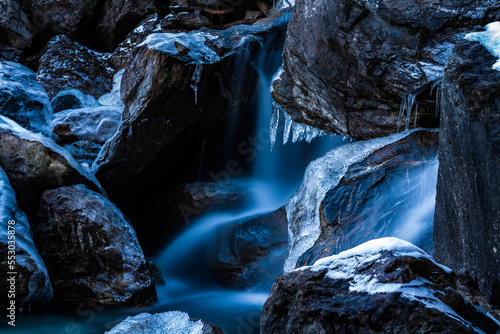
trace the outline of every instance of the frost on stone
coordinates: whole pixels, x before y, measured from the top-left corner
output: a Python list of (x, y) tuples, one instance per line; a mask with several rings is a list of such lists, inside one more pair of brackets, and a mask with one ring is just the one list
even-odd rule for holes
[(15, 194), (6, 173), (0, 168), (0, 242), (5, 244), (0, 246), (5, 250), (7, 249), (8, 233), (8, 221), (15, 221), (15, 234), (16, 238), (15, 249), (17, 254), (16, 259), (16, 267), (12, 270), (8, 270), (14, 272), (21, 271), (20, 267), (25, 269), (32, 274), (27, 282), (29, 294), (18, 302), (21, 310), (30, 310), (32, 302), (39, 305), (48, 303), (52, 297), (53, 292), (46, 267), (35, 246), (32, 238), (29, 224), (26, 215), (18, 208)]
[(286, 207), (288, 222), (289, 244), (288, 256), (285, 262), (284, 271), (289, 272), (295, 268), (297, 261), (303, 253), (313, 246), (321, 233), (319, 213), (321, 203), (328, 191), (336, 186), (351, 165), (361, 161), (378, 149), (395, 142), (407, 136), (415, 130), (391, 135), (387, 137), (345, 144), (332, 150), (322, 157), (310, 163), (305, 173), (303, 183), (287, 202)]
[(154, 314), (144, 313), (131, 317), (129, 317), (114, 327), (105, 334), (138, 334), (142, 333), (147, 334), (203, 334), (203, 322), (200, 320), (195, 321), (190, 319), (189, 315), (187, 313), (179, 311), (172, 311), (170, 312), (160, 313)]
[(424, 258), (432, 262), (446, 272), (451, 274), (452, 270), (434, 261), (432, 257), (419, 248), (408, 242), (395, 238), (382, 238), (369, 241), (356, 247), (338, 254), (318, 260), (314, 265), (300, 268), (296, 270), (304, 270), (308, 269), (315, 272), (327, 270), (326, 277), (336, 280), (350, 280), (349, 292), (363, 292), (371, 295), (375, 294), (390, 293), (400, 293), (403, 298), (421, 303), (426, 307), (435, 309), (460, 322), (466, 326), (476, 328), (469, 322), (461, 317), (449, 306), (436, 296), (436, 291), (430, 287), (430, 282), (422, 278), (418, 278), (406, 283), (382, 283), (377, 280), (377, 271), (363, 271), (363, 273), (358, 273), (358, 269), (371, 263), (376, 263), (382, 260), (382, 252), (389, 251), (393, 257), (403, 257)]
[(120, 90), (121, 88), (121, 83), (123, 75), (125, 69), (122, 69), (115, 74), (113, 80), (113, 87), (111, 92), (103, 95), (99, 98), (99, 104), (107, 106), (119, 107), (124, 108), (124, 104), (121, 98)]
[(14, 120), (23, 126), (37, 132), (45, 132), (47, 125), (51, 121), (53, 112), (48, 95), (44, 89), (40, 86), (36, 80), (36, 73), (24, 66), (14, 62), (7, 62), (0, 61), (0, 114), (8, 117)]
[(480, 42), (491, 54), (498, 58), (497, 62), (493, 65), (493, 69), (500, 71), (500, 22), (493, 22), (485, 26), (485, 31), (469, 33), (465, 37), (466, 40)]

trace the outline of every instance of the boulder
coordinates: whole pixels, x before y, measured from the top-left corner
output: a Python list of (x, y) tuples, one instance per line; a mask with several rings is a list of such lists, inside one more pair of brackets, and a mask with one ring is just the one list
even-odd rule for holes
[(287, 255), (288, 237), (286, 211), (283, 207), (274, 212), (246, 219), (220, 226), (217, 230), (208, 255), (208, 271), (218, 284), (231, 289), (245, 289), (257, 287), (261, 289), (268, 289), (276, 277), (283, 273), (283, 265)]
[(299, 258), (296, 266), (311, 265), (319, 259), (352, 248), (376, 237), (397, 237), (412, 243), (432, 254), (432, 226), (434, 213), (438, 164), (437, 157), (439, 136), (437, 132), (416, 131), (404, 138), (377, 150), (361, 161), (350, 166), (345, 174), (336, 186), (327, 191), (320, 205), (319, 213), (321, 225), (321, 233), (314, 245)]
[(223, 330), (216, 326), (206, 323), (201, 320), (191, 319), (187, 313), (179, 311), (173, 311), (169, 312), (159, 313), (154, 314), (144, 313), (129, 317), (114, 327), (105, 334), (132, 334), (139, 333), (162, 334), (225, 334)]
[(433, 86), (441, 80), (444, 67), (455, 43), (462, 38), (463, 32), (482, 22), (489, 22), (494, 17), (499, 16), (500, 4), (496, 2), (467, 1), (407, 0), (344, 0), (331, 2), (327, 0), (298, 0), (289, 26), (283, 58), (283, 68), (274, 81), (273, 97), (296, 122), (308, 124), (327, 131), (344, 134), (357, 139), (367, 139), (384, 136), (404, 128), (417, 126), (437, 127), (440, 121), (435, 114), (436, 95)]
[(2, 13), (0, 20), (0, 47), (0, 60), (4, 59), (7, 60), (18, 61), (23, 51), (31, 46), (33, 31), (27, 14), (20, 7), (18, 0), (5, 0), (0, 3), (0, 13)]
[(407, 242), (394, 238), (383, 238), (370, 241), (350, 250), (320, 260), (310, 267), (303, 267), (276, 279), (269, 298), (264, 306), (261, 322), (261, 334), (299, 333), (474, 333), (482, 331), (486, 333), (496, 333), (500, 328), (499, 324), (461, 296), (456, 290), (456, 276), (451, 270), (438, 264), (422, 250)]
[(39, 220), (33, 227), (36, 243), (47, 266), (55, 289), (65, 301), (81, 301), (89, 299), (106, 305), (123, 304), (135, 305), (156, 299), (154, 283), (143, 253), (132, 227), (120, 210), (100, 194), (90, 191), (83, 184), (44, 191), (39, 210)]
[[(434, 229), (434, 252), (436, 259), (455, 270), (460, 275), (470, 275), (492, 304), (500, 305), (500, 192), (500, 163), (500, 70), (491, 68), (498, 60), (479, 43), (463, 40), (455, 49), (446, 68), (442, 86), (439, 168)], [(488, 39), (488, 32), (472, 34), (471, 39), (483, 38)]]
[(37, 82), (35, 73), (26, 67), (20, 64), (12, 62), (0, 62), (0, 114), (14, 120), (25, 128), (38, 132), (46, 131), (46, 127), (51, 120), (53, 112), (48, 95), (43, 88)]
[(97, 101), (93, 96), (87, 95), (76, 89), (71, 89), (67, 90), (61, 91), (52, 99), (51, 103), (54, 114), (66, 110), (73, 109), (77, 109), (89, 107), (96, 107), (100, 105)]
[(20, 208), (29, 214), (36, 213), (42, 193), (46, 190), (82, 183), (90, 189), (104, 193), (99, 183), (88, 169), (79, 164), (67, 151), (48, 138), (41, 135), (28, 131), (6, 117), (0, 116), (0, 167), (6, 172), (15, 191)]
[(111, 91), (113, 81), (112, 81), (114, 70), (109, 66), (106, 54), (96, 52), (65, 36), (61, 35), (55, 37), (49, 41), (40, 59), (37, 74), (37, 79), (47, 92), (51, 98), (55, 97), (60, 91), (71, 89), (78, 89), (83, 93), (92, 96), (97, 99), (102, 95)]
[[(52, 298), (53, 292), (48, 273), (43, 261), (35, 247), (26, 215), (18, 208), (14, 191), (5, 172), (0, 168), (0, 257), (0, 266), (3, 273), (0, 283), (0, 290), (2, 294), (0, 301), (0, 307), (5, 310), (14, 300), (16, 309), (23, 311), (30, 311), (47, 305)], [(12, 289), (15, 296), (9, 296)], [(15, 280), (8, 280), (13, 276)], [(15, 288), (11, 288), (12, 282)], [(8, 274), (12, 272), (17, 274)]]

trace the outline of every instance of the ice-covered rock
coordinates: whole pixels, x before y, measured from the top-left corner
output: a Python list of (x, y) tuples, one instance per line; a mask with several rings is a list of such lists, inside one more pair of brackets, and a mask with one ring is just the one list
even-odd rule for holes
[(432, 254), (432, 226), (434, 214), (438, 164), (437, 157), (439, 137), (438, 132), (416, 131), (402, 139), (378, 149), (361, 161), (350, 165), (340, 181), (326, 193), (319, 207), (320, 226), (321, 232), (314, 245), (302, 254), (297, 263), (297, 267), (314, 263), (320, 258), (344, 251), (374, 238), (387, 237), (397, 237), (410, 242)]
[(82, 185), (78, 185), (45, 191), (42, 196), (37, 223), (33, 225), (34, 237), (40, 253), (49, 271), (54, 288), (66, 300), (76, 300), (83, 301), (89, 298), (102, 304), (138, 304), (154, 300), (156, 296), (154, 282), (133, 228), (118, 208), (101, 195), (89, 190)]
[(53, 110), (48, 96), (46, 92), (39, 84), (36, 79), (36, 74), (26, 67), (20, 64), (8, 61), (4, 62), (0, 61), (0, 114), (8, 117), (28, 129), (38, 132), (43, 132), (52, 119)]
[(61, 91), (52, 99), (51, 103), (54, 113), (57, 113), (65, 110), (99, 106), (100, 104), (93, 96), (87, 95), (76, 89), (71, 89), (67, 90)]
[(32, 42), (32, 37), (33, 31), (27, 14), (22, 10), (18, 0), (4, 0), (0, 2), (0, 13), (3, 13), (0, 17), (0, 31), (2, 34), (2, 38), (0, 42), (0, 60), (4, 59), (7, 60), (18, 61), (21, 55), (23, 50), (30, 47)]
[[(4, 310), (10, 306), (10, 300), (15, 301), (15, 307), (23, 311), (30, 311), (47, 305), (52, 298), (53, 292), (48, 273), (44, 263), (35, 247), (26, 215), (17, 207), (16, 196), (4, 171), (0, 167), (0, 254), (1, 258), (0, 263), (3, 273), (0, 283), (0, 290), (2, 294), (0, 301), (0, 305)], [(15, 297), (8, 299), (9, 290), (15, 290)], [(11, 277), (10, 272), (15, 272), (13, 281), (7, 280)], [(15, 284), (15, 289), (11, 289), (11, 282)]]
[(84, 93), (97, 98), (111, 91), (114, 70), (109, 65), (109, 54), (99, 53), (88, 48), (79, 43), (74, 41), (63, 35), (59, 35), (50, 40), (45, 49), (44, 53), (40, 59), (37, 74), (37, 79), (48, 93), (50, 97), (54, 97), (61, 91), (72, 89), (77, 89)]
[(269, 299), (265, 302), (261, 324), (261, 333), (388, 333), (423, 333), (428, 332), (451, 333), (496, 333), (500, 328), (499, 323), (469, 302), (456, 291), (456, 277), (451, 270), (437, 263), (421, 249), (405, 241), (395, 238), (384, 238), (373, 240), (339, 254), (322, 259), (309, 267), (303, 267), (280, 277), (275, 281)]
[(105, 334), (225, 334), (219, 327), (206, 323), (201, 320), (191, 319), (187, 313), (179, 311), (171, 311), (167, 312), (154, 314), (144, 313), (131, 317), (129, 317), (114, 327), (109, 331)]
[(7, 174), (16, 193), (19, 206), (25, 211), (30, 214), (37, 210), (40, 200), (41, 194), (46, 190), (74, 184), (83, 183), (90, 189), (104, 193), (99, 183), (90, 170), (80, 164), (64, 149), (58, 145), (52, 140), (40, 134), (34, 133), (23, 128), (18, 124), (4, 116), (0, 116), (0, 166)]
[(285, 264), (285, 273), (294, 269), (300, 256), (306, 251), (313, 246), (321, 234), (320, 209), (321, 204), (327, 192), (337, 186), (348, 170), (350, 166), (363, 160), (375, 151), (385, 146), (395, 142), (409, 135), (411, 131), (371, 140), (356, 142), (343, 145), (329, 152), (325, 156), (314, 161), (309, 165), (305, 173), (303, 183), (288, 201), (286, 206), (289, 228), (289, 254)]
[(124, 108), (123, 102), (121, 98), (121, 93), (120, 93), (122, 77), (125, 70), (123, 69), (115, 73), (113, 80), (113, 86), (111, 92), (103, 95), (99, 98), (99, 103), (103, 105)]
[(480, 42), (490, 52), (496, 57), (498, 58), (497, 62), (493, 66), (493, 68), (500, 71), (500, 22), (494, 22), (485, 26), (485, 31), (481, 32), (475, 32), (467, 34), (465, 38), (470, 41), (476, 41)]

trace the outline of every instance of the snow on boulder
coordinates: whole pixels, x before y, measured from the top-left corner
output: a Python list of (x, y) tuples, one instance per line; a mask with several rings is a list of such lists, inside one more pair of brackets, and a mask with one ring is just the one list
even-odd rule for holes
[(41, 132), (45, 131), (47, 125), (51, 120), (53, 111), (47, 94), (37, 81), (35, 73), (23, 65), (13, 62), (0, 62), (0, 114), (14, 120), (24, 127), (37, 132)]
[(70, 89), (61, 91), (52, 99), (51, 104), (55, 113), (70, 109), (76, 109), (88, 107), (96, 107), (100, 105), (100, 104), (93, 96), (87, 95), (76, 89)]
[[(0, 167), (0, 264), (3, 274), (0, 283), (0, 290), (2, 294), (0, 301), (0, 306), (3, 310), (11, 305), (7, 293), (10, 289), (9, 272), (18, 272), (15, 276), (15, 297), (16, 307), (22, 311), (36, 309), (46, 305), (52, 298), (53, 292), (48, 273), (44, 263), (35, 247), (26, 215), (18, 208), (14, 191), (5, 172)], [(15, 264), (9, 263), (9, 256), (15, 256)], [(14, 250), (15, 254), (9, 252)]]
[(387, 333), (388, 331), (396, 333), (475, 333), (479, 332), (494, 333), (500, 329), (499, 323), (462, 297), (456, 290), (456, 275), (449, 269), (437, 263), (421, 249), (405, 241), (395, 238), (374, 239), (354, 248), (318, 261), (312, 266), (297, 269), (276, 279), (269, 298), (265, 303), (261, 323), (261, 333)]
[(83, 184), (44, 191), (38, 215), (40, 219), (33, 226), (35, 240), (41, 255), (47, 266), (55, 289), (66, 300), (86, 300), (90, 298), (102, 304), (130, 304), (135, 305), (156, 299), (154, 282), (133, 228), (118, 208), (103, 196), (87, 189)]
[(114, 327), (105, 334), (225, 334), (219, 327), (206, 323), (201, 320), (191, 319), (187, 313), (179, 311), (170, 311), (172, 312), (159, 313), (155, 314), (143, 313), (126, 319)]

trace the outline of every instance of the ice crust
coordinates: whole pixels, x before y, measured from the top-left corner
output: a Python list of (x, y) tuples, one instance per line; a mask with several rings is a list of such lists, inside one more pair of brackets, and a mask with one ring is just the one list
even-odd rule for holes
[(107, 334), (190, 334), (203, 334), (203, 322), (200, 320), (195, 321), (190, 319), (189, 315), (187, 313), (179, 311), (172, 311), (168, 312), (154, 314), (144, 313), (131, 317), (129, 317), (106, 333)]

